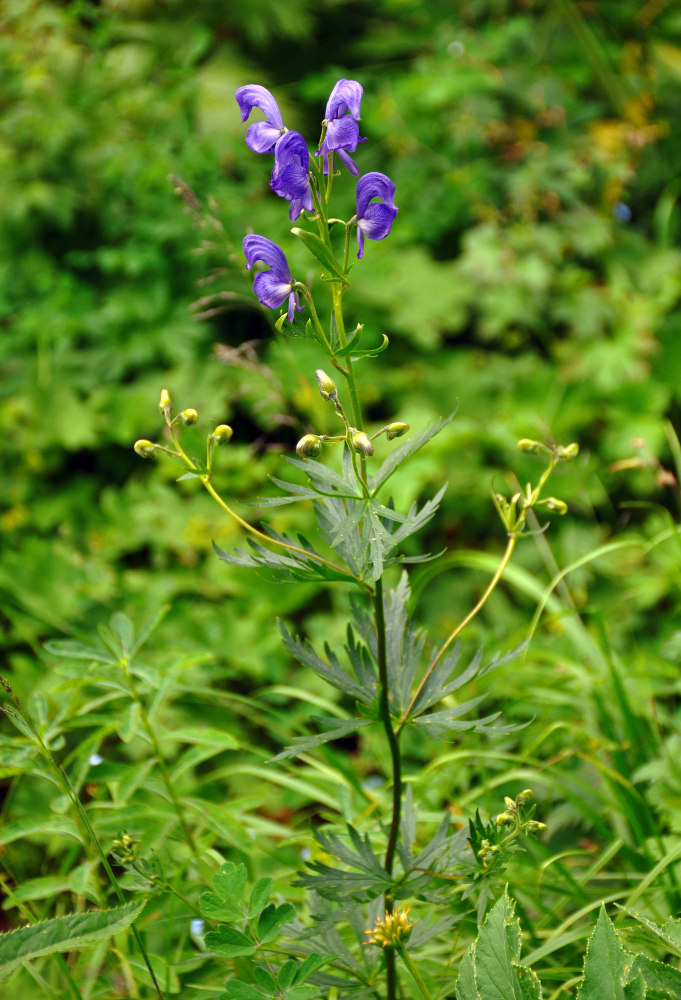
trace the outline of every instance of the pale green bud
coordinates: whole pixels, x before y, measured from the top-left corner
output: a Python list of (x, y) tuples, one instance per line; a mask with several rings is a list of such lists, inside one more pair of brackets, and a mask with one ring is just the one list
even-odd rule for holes
[(524, 789), (518, 797), (519, 801), (524, 804), (531, 800), (534, 795), (533, 789)]
[(228, 424), (220, 424), (215, 429), (212, 434), (213, 439), (218, 446), (225, 443), (228, 443), (231, 439), (233, 435), (233, 429)]
[(507, 812), (503, 812), (496, 816), (495, 821), (497, 826), (505, 826), (512, 822), (512, 818)]
[(528, 832), (542, 832), (548, 829), (547, 825), (539, 821), (531, 820), (527, 825)]
[(199, 418), (198, 413), (195, 409), (190, 408), (183, 411), (180, 416), (182, 420), (185, 425), (191, 425), (197, 423)]
[(579, 446), (577, 442), (573, 442), (568, 445), (557, 449), (557, 456), (560, 461), (567, 461), (577, 456), (579, 452)]
[(169, 393), (167, 389), (162, 389), (160, 396), (159, 408), (161, 412), (163, 412), (171, 407), (171, 398)]
[(402, 422), (394, 422), (387, 426), (386, 436), (389, 441), (405, 434), (409, 429), (409, 424)]
[(322, 454), (322, 442), (320, 437), (315, 434), (305, 434), (298, 442), (296, 446), (296, 452), (300, 458), (315, 458)]
[(516, 801), (508, 796), (504, 796), (504, 802), (507, 810), (514, 812), (516, 811)]
[(335, 396), (337, 400), (337, 389), (333, 380), (322, 370), (320, 369), (315, 371), (315, 377), (317, 381), (321, 397), (325, 400), (329, 400), (330, 398)]
[(355, 431), (352, 436), (352, 446), (355, 451), (366, 456), (372, 456), (374, 453), (374, 447), (368, 435), (362, 431)]
[(564, 501), (554, 497), (548, 497), (543, 502), (543, 504), (547, 510), (551, 511), (559, 515), (563, 515), (567, 513), (568, 507)]
[(522, 439), (517, 442), (517, 447), (519, 451), (530, 454), (537, 454), (543, 449), (540, 443), (534, 440), (528, 439)]
[(152, 442), (146, 439), (140, 439), (134, 443), (134, 451), (141, 457), (146, 459), (152, 457), (157, 446)]

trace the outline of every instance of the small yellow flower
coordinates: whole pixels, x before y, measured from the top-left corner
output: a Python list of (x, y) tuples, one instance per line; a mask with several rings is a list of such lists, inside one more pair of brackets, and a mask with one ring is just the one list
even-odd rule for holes
[(399, 943), (407, 941), (414, 925), (408, 921), (409, 907), (402, 908), (398, 906), (393, 912), (386, 911), (385, 916), (377, 919), (373, 929), (369, 929), (364, 932), (369, 935), (369, 943), (379, 944), (383, 947), (394, 946)]

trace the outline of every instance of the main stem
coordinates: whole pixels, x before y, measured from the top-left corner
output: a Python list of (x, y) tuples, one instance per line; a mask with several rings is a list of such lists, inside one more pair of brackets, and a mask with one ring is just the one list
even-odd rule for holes
[[(385, 870), (392, 875), (401, 818), (402, 791), (401, 760), (398, 738), (394, 731), (391, 718), (386, 646), (386, 634), (382, 582), (380, 578), (376, 581), (374, 601), (377, 641), (377, 658), (379, 678), (379, 711), (384, 728), (391, 757), (393, 789), (392, 815), (384, 863)], [(387, 987), (387, 1000), (396, 1000), (396, 981), (395, 950), (391, 947), (385, 948)], [(385, 894), (386, 913), (394, 910), (394, 900), (391, 892)]]

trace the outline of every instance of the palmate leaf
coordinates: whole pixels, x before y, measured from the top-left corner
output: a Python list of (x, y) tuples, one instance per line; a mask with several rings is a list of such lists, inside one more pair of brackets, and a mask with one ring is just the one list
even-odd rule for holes
[(308, 666), (316, 673), (334, 687), (355, 698), (361, 703), (369, 705), (374, 700), (376, 692), (373, 686), (369, 687), (359, 679), (355, 680), (341, 667), (336, 657), (327, 645), (325, 649), (327, 660), (321, 659), (308, 641), (302, 641), (289, 633), (283, 623), (277, 622), (286, 648), (301, 664)]
[(95, 942), (103, 941), (127, 927), (140, 915), (146, 904), (146, 899), (107, 910), (72, 914), (23, 927), (0, 935), (0, 979), (4, 978), (25, 961), (55, 953), (65, 952), (92, 946)]
[(314, 717), (310, 720), (323, 727), (320, 733), (295, 738), (292, 744), (272, 758), (272, 762), (284, 759), (297, 757), (301, 754), (331, 741), (343, 738), (355, 732), (372, 724), (372, 719), (339, 719), (331, 717), (318, 718)]
[(351, 870), (336, 868), (319, 861), (307, 862), (308, 871), (301, 873), (296, 884), (313, 890), (325, 899), (346, 901), (350, 899), (360, 902), (372, 900), (388, 890), (393, 884), (393, 879), (373, 852), (368, 836), (363, 837), (349, 824), (347, 830), (352, 846), (347, 844), (334, 834), (325, 834), (317, 829), (314, 833), (315, 838), (326, 853), (335, 858)]
[(338, 581), (349, 582), (352, 578), (352, 573), (346, 573), (314, 557), (318, 555), (302, 536), (295, 542), (270, 530), (269, 534), (274, 538), (279, 539), (304, 550), (310, 555), (289, 550), (273, 551), (249, 538), (248, 543), (253, 552), (249, 553), (239, 549), (229, 552), (222, 550), (213, 541), (213, 547), (219, 558), (229, 564), (251, 567), (265, 568), (272, 571), (272, 577), (275, 582), (323, 582)]

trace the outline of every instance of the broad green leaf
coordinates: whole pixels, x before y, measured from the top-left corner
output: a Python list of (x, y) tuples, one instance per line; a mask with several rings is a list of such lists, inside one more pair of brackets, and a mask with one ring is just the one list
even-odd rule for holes
[(256, 987), (250, 984), (235, 980), (228, 983), (225, 992), (219, 996), (219, 1000), (263, 1000), (263, 993)]
[(208, 932), (205, 936), (206, 947), (217, 954), (227, 957), (247, 956), (253, 954), (256, 950), (256, 946), (248, 936), (240, 931), (222, 924), (217, 930)]
[(480, 996), (477, 990), (475, 982), (475, 944), (473, 944), (464, 955), (460, 963), (456, 988), (456, 994), (457, 1000), (480, 1000)]
[(146, 904), (146, 899), (103, 911), (89, 911), (85, 913), (72, 914), (16, 929), (0, 936), (0, 978), (4, 978), (23, 962), (53, 953), (70, 951), (90, 946), (96, 942), (104, 940), (127, 927), (139, 916)]
[(257, 934), (261, 943), (267, 943), (273, 941), (277, 936), (282, 926), (295, 918), (295, 909), (289, 902), (278, 906), (274, 904), (269, 904), (262, 912), (259, 919)]
[(76, 823), (68, 818), (60, 818), (50, 814), (42, 818), (10, 822), (3, 825), (0, 829), (0, 845), (6, 845), (16, 840), (38, 835), (42, 838), (56, 836), (70, 837), (79, 842), (81, 841), (81, 833)]
[(277, 983), (273, 975), (266, 969), (261, 966), (256, 966), (254, 969), (254, 977), (260, 987), (270, 995), (277, 996)]
[(642, 991), (643, 977), (639, 974), (632, 982), (627, 981), (632, 962), (632, 956), (625, 952), (613, 924), (606, 914), (604, 905), (601, 905), (598, 921), (588, 941), (583, 970), (584, 978), (577, 992), (577, 1000), (634, 1000), (645, 995), (645, 986)]
[(273, 887), (273, 879), (268, 877), (262, 877), (256, 881), (250, 893), (248, 907), (248, 917), (251, 919), (258, 917), (267, 904)]
[(662, 994), (666, 1000), (681, 1000), (681, 971), (667, 964), (654, 960), (639, 954), (634, 960), (630, 975), (635, 977), (640, 973), (643, 977), (647, 990), (654, 990)]
[(478, 994), (485, 1000), (541, 1000), (541, 985), (532, 970), (518, 965), (521, 948), (521, 932), (512, 901), (505, 892), (486, 917), (475, 945), (475, 981)]
[(247, 879), (247, 871), (243, 864), (236, 865), (229, 861), (217, 872), (213, 875), (211, 880), (215, 893), (206, 892), (200, 896), (200, 906), (204, 915), (211, 919), (229, 922), (242, 920), (245, 914), (244, 891)]
[(302, 241), (308, 250), (322, 266), (327, 269), (329, 273), (328, 277), (345, 282), (346, 276), (336, 259), (332, 251), (319, 236), (297, 227), (292, 227), (291, 232)]

